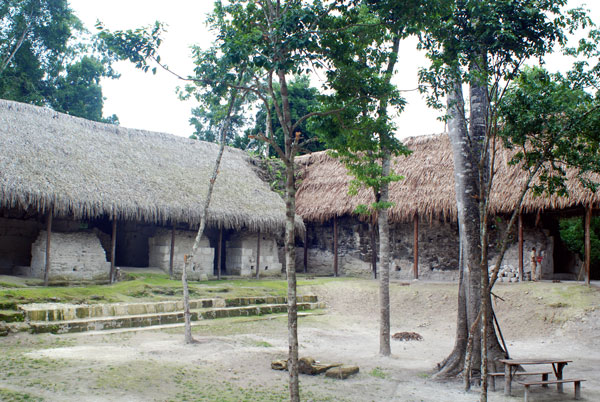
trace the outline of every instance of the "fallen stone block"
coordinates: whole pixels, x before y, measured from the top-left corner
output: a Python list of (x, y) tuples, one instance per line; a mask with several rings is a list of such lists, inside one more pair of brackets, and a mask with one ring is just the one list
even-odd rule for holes
[(275, 370), (287, 370), (287, 360), (277, 360), (271, 362), (271, 368)]
[(355, 374), (359, 372), (359, 366), (340, 366), (336, 367), (330, 369), (325, 372), (325, 376), (329, 378), (342, 379), (346, 379), (351, 375)]

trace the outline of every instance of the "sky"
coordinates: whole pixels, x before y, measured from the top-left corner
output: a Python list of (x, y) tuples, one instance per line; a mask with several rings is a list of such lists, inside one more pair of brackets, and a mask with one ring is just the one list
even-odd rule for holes
[[(98, 19), (110, 30), (131, 29), (151, 25), (157, 20), (167, 24), (167, 32), (163, 37), (163, 43), (158, 51), (162, 60), (175, 72), (183, 76), (190, 74), (193, 68), (190, 46), (195, 44), (208, 49), (213, 38), (204, 22), (213, 5), (213, 0), (104, 0), (100, 1), (80, 0), (69, 0), (71, 7), (89, 30), (95, 32), (95, 24)], [(104, 115), (116, 114), (124, 127), (164, 132), (187, 137), (193, 133), (193, 128), (188, 124), (195, 101), (180, 101), (176, 93), (176, 87), (186, 85), (169, 73), (159, 69), (155, 75), (135, 69), (131, 63), (123, 61), (114, 66), (121, 77), (115, 80), (103, 79), (102, 86), (105, 98)], [(411, 136), (440, 133), (444, 131), (444, 125), (437, 118), (439, 111), (428, 108), (422, 95), (414, 90), (418, 84), (418, 69), (428, 64), (423, 52), (416, 50), (416, 39), (407, 39), (400, 44), (398, 71), (394, 81), (407, 100), (407, 104), (402, 114), (395, 120), (399, 139)], [(600, 0), (587, 0), (593, 20), (600, 23)], [(560, 58), (553, 56), (548, 64), (549, 68), (560, 69), (566, 62)], [(580, 0), (570, 0), (569, 6), (580, 5), (587, 2)]]

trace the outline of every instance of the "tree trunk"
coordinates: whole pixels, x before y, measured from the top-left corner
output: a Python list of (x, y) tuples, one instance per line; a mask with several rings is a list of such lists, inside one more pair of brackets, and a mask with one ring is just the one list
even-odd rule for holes
[[(388, 212), (388, 208), (379, 209), (378, 221), (379, 231), (380, 279), (380, 355), (387, 356), (391, 355), (390, 336), (390, 307), (389, 284), (389, 235)], [(387, 177), (390, 173), (390, 151), (384, 150), (382, 161), (382, 176)], [(387, 182), (382, 182), (379, 201), (386, 204), (389, 200), (389, 186)]]
[(293, 157), (286, 169), (286, 220), (285, 249), (286, 269), (288, 285), (287, 298), (288, 296), (288, 333), (289, 353), (288, 362), (289, 380), (290, 400), (296, 402), (300, 400), (299, 393), (298, 362), (298, 344), (297, 321), (296, 279), (295, 262), (295, 192), (296, 194)]
[(285, 238), (285, 248), (286, 270), (288, 286), (288, 340), (289, 348), (288, 365), (290, 402), (300, 402), (298, 370), (298, 344), (297, 321), (296, 281), (295, 258), (295, 199), (296, 195), (295, 180), (295, 168), (294, 161), (298, 139), (294, 140), (294, 134), (291, 130), (292, 122), (287, 84), (285, 71), (279, 69), (277, 72), (280, 88), (282, 110), (280, 122), (284, 130), (285, 142), (286, 188), (286, 215)]
[(220, 137), (221, 140), (218, 153), (211, 176), (206, 197), (200, 217), (200, 225), (190, 254), (185, 257), (184, 265), (182, 273), (183, 296), (184, 308), (185, 330), (185, 343), (188, 344), (195, 342), (191, 332), (191, 317), (189, 301), (189, 293), (187, 277), (188, 266), (192, 265), (195, 254), (200, 244), (201, 240), (206, 224), (206, 218), (218, 172), (225, 146), (225, 138), (231, 115), (237, 95), (237, 90), (233, 90), (225, 120), (221, 128)]
[[(466, 121), (461, 81), (457, 78), (448, 94), (449, 134), (454, 160), (454, 173), (457, 202), (461, 253), (460, 276), (457, 324), (457, 339), (453, 350), (440, 366), (437, 376), (446, 377), (458, 375), (464, 370), (470, 328), (477, 319), (482, 303), (482, 288), (487, 290), (487, 253), (482, 253), (482, 246), (487, 249), (487, 230), (481, 230), (483, 216), (480, 203), (482, 194), (479, 181), (482, 177), (485, 183), (486, 174), (480, 175), (479, 168), (486, 169), (485, 161), (479, 164), (484, 150), (481, 132), (485, 137), (485, 116), (480, 115), (488, 112), (483, 99), (477, 97), (482, 96), (481, 89), (475, 88), (475, 93), (471, 94), (476, 102), (471, 104), (471, 121), (475, 136), (470, 136)], [(487, 325), (485, 330), (488, 355), (493, 359), (505, 357), (491, 324), (489, 293), (484, 302), (486, 309), (485, 320)], [(470, 367), (481, 367), (481, 332), (475, 329), (472, 340), (473, 344), (472, 361), (467, 362)]]

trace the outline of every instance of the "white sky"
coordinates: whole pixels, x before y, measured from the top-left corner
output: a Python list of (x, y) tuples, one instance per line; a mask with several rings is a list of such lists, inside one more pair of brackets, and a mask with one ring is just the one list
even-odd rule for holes
[[(153, 24), (156, 19), (168, 25), (160, 50), (161, 59), (174, 71), (184, 76), (188, 75), (193, 69), (190, 46), (197, 45), (208, 48), (213, 38), (204, 23), (206, 14), (212, 10), (213, 0), (172, 0), (168, 1), (150, 0), (70, 0), (71, 7), (90, 31), (94, 32), (96, 20), (100, 20), (109, 30), (132, 29)], [(114, 67), (122, 75), (118, 80), (103, 80), (102, 85), (105, 98), (104, 115), (117, 114), (122, 126), (170, 133), (186, 137), (194, 133), (189, 121), (194, 101), (181, 102), (176, 95), (176, 87), (185, 84), (161, 69), (154, 75), (136, 70), (130, 62), (119, 62)], [(417, 91), (403, 92), (408, 103), (400, 118), (396, 120), (399, 137), (439, 133), (445, 128), (436, 118), (440, 113), (427, 107), (421, 94)], [(418, 84), (417, 70), (427, 65), (424, 55), (415, 49), (416, 39), (401, 42), (398, 73), (395, 80), (399, 89), (408, 90), (416, 88)], [(587, 0), (593, 20), (600, 23), (600, 0)], [(554, 57), (547, 67), (555, 68), (564, 62)], [(570, 0), (571, 7), (587, 2), (580, 0)]]

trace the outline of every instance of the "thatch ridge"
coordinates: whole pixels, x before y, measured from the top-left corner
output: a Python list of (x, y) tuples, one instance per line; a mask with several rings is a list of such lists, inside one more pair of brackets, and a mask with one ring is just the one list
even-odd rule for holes
[[(53, 206), (56, 215), (69, 216), (79, 219), (117, 214), (118, 219), (144, 221), (164, 224), (170, 222), (185, 222), (195, 226), (199, 223), (201, 207), (208, 190), (208, 182), (218, 150), (218, 145), (167, 134), (128, 128), (90, 121), (39, 107), (5, 100), (0, 100), (0, 176), (0, 206), (46, 212)], [(252, 231), (277, 232), (285, 228), (285, 203), (253, 170), (247, 154), (240, 150), (227, 148), (224, 155), (208, 213), (207, 225), (232, 229), (246, 228)], [(299, 218), (296, 226), (302, 230), (304, 225)]]
[[(403, 180), (393, 183), (390, 188), (390, 199), (395, 205), (390, 210), (390, 220), (394, 222), (409, 221), (417, 212), (421, 218), (429, 220), (457, 220), (453, 170), (453, 158), (448, 136), (443, 134), (407, 138), (404, 142), (413, 152), (410, 156), (394, 157), (393, 168), (396, 173), (405, 176)], [(305, 221), (315, 221), (322, 222), (337, 216), (351, 214), (359, 204), (371, 204), (374, 198), (370, 190), (361, 189), (356, 197), (348, 195), (348, 184), (352, 178), (340, 162), (328, 155), (327, 151), (322, 151), (296, 158), (303, 173), (303, 179), (297, 193), (297, 211)], [(526, 178), (525, 174), (516, 166), (509, 165), (510, 152), (500, 147), (496, 160), (497, 173), (490, 205), (492, 214), (503, 214), (512, 212), (518, 201), (519, 192)], [(569, 170), (568, 190), (570, 197), (546, 196), (535, 197), (530, 191), (523, 204), (523, 213), (533, 213), (539, 211), (557, 211), (598, 202), (599, 197), (583, 187), (577, 180), (573, 171)]]

